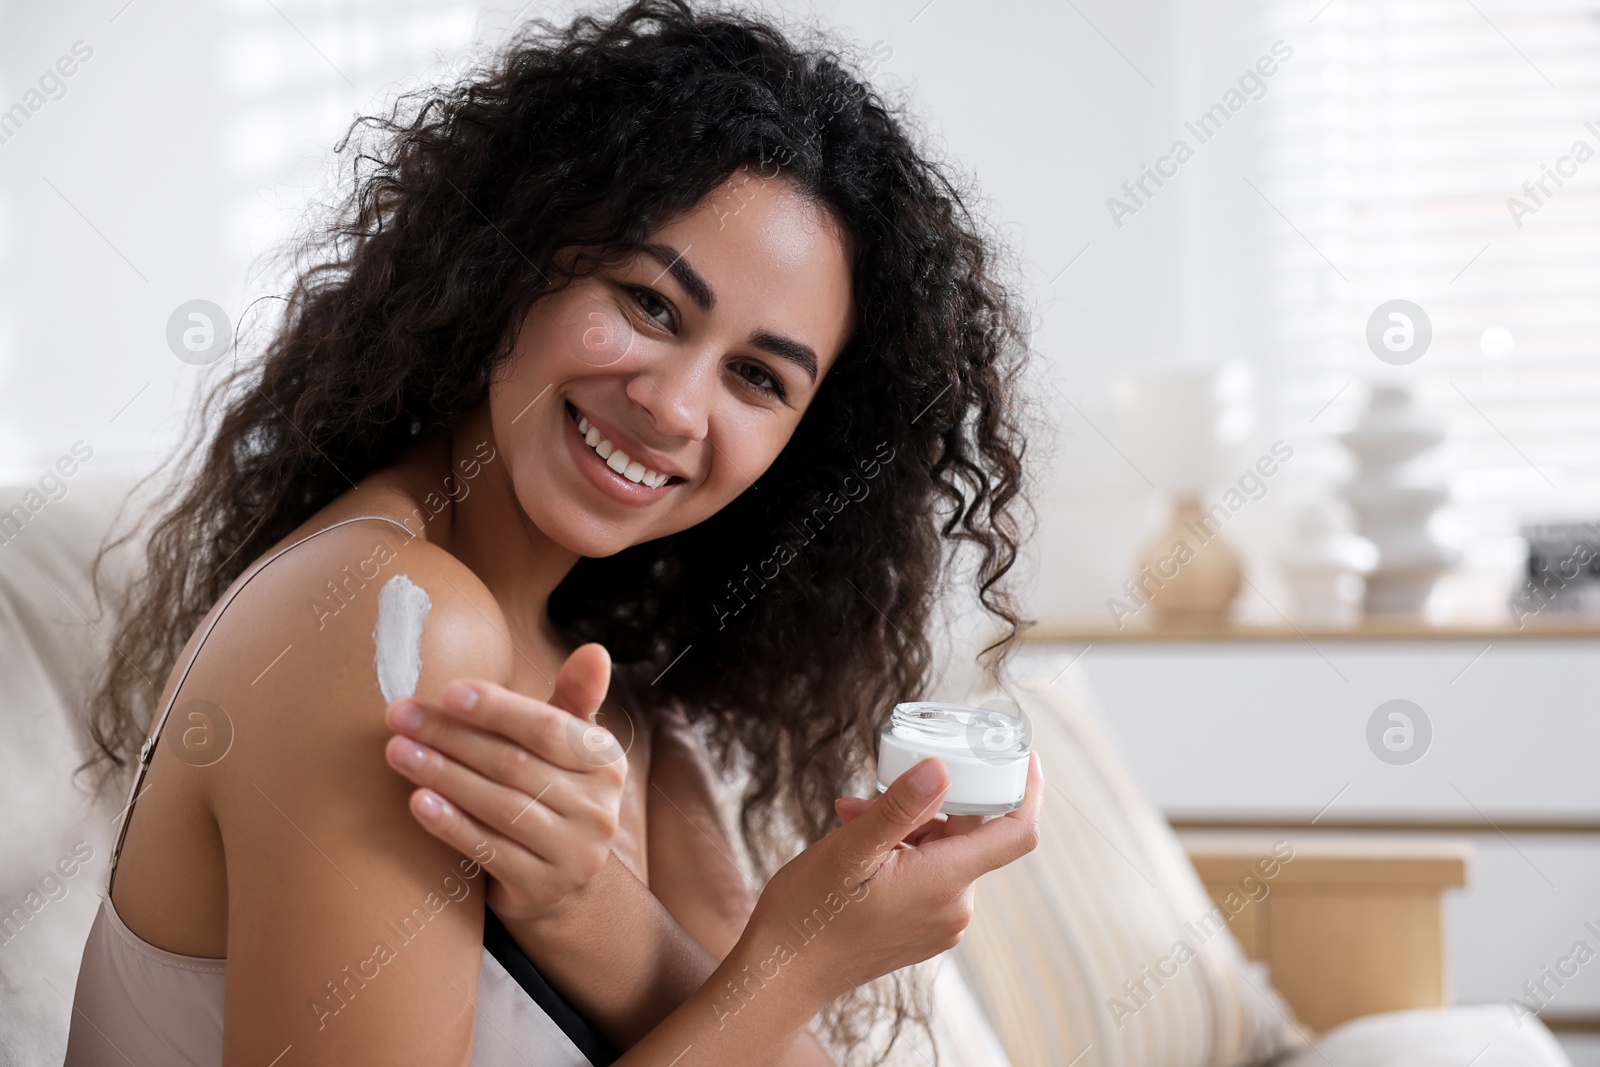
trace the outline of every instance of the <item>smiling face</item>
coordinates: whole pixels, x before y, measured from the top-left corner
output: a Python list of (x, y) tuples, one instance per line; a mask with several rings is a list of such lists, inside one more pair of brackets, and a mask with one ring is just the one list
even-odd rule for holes
[(491, 390), (489, 406), (498, 451), (505, 456), (520, 506), (546, 536), (583, 556), (598, 557), (691, 527), (725, 507), (765, 471), (785, 446), (853, 329), (850, 264), (845, 240), (831, 214), (802, 197), (787, 178), (764, 180), (745, 173), (732, 178), (690, 214), (656, 230), (645, 249), (533, 303), (507, 365)]

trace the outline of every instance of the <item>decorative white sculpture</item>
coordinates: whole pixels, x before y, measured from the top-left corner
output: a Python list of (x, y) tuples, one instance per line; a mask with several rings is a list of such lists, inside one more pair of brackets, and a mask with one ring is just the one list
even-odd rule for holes
[(1418, 459), (1442, 442), (1445, 429), (1418, 407), (1411, 388), (1392, 385), (1374, 385), (1367, 408), (1358, 424), (1340, 438), (1356, 457), (1359, 473), (1342, 491), (1357, 517), (1360, 533), (1376, 545), (1379, 559), (1366, 580), (1365, 609), (1368, 614), (1421, 614), (1438, 575), (1459, 559), (1458, 551), (1437, 541), (1428, 530), (1430, 516), (1449, 500), (1449, 488)]
[(1327, 499), (1304, 507), (1296, 517), (1288, 547), (1279, 558), (1293, 598), (1294, 617), (1301, 622), (1324, 627), (1345, 627), (1355, 625), (1361, 617), (1365, 584), (1363, 577), (1378, 564), (1379, 549), (1366, 538), (1350, 532), (1339, 504)]

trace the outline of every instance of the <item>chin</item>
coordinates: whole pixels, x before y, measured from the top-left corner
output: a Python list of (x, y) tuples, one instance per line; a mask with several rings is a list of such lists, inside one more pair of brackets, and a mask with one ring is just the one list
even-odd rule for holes
[(617, 522), (614, 517), (604, 515), (589, 502), (569, 490), (544, 483), (517, 489), (518, 504), (526, 517), (546, 537), (560, 547), (582, 557), (601, 558), (613, 555), (637, 543), (655, 536)]
[(557, 514), (548, 504), (548, 497), (544, 507), (531, 508), (524, 505), (524, 510), (530, 520), (552, 542), (577, 555), (589, 558), (602, 558), (616, 554), (643, 539), (628, 534), (592, 515), (574, 514), (578, 509), (565, 510), (565, 514)]

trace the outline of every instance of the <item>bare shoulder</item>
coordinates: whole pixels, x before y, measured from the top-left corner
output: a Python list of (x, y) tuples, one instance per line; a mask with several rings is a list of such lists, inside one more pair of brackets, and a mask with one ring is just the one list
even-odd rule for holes
[[(296, 779), (298, 790), (334, 794), (356, 786), (388, 793), (392, 774), (381, 754), (390, 733), (383, 720), (387, 704), (405, 695), (436, 699), (449, 682), (466, 676), (506, 684), (516, 655), (505, 635), (505, 620), (492, 594), (469, 568), (447, 552), (388, 521), (365, 519), (326, 527), (251, 568), (218, 618), (183, 686), (177, 705), (200, 699), (216, 707), (233, 732), (232, 773), (212, 775), (206, 789), (220, 821), (237, 805), (254, 811), (254, 778), (282, 773)], [(347, 805), (352, 816), (366, 805)]]
[(213, 702), (231, 732), (231, 749), (207, 773), (206, 788), (226, 855), (228, 899), (226, 1042), (230, 1056), (276, 1055), (287, 1041), (306, 1042), (333, 1061), (354, 1056), (403, 1059), (430, 1048), (436, 1061), (454, 1060), (469, 1043), (483, 916), (483, 874), (415, 824), (406, 805), (411, 786), (386, 765), (384, 710), (392, 699), (411, 694), (433, 699), (458, 676), (506, 682), (514, 654), (504, 635), (505, 620), (487, 587), (451, 554), (389, 522), (363, 519), (329, 527), (256, 567), (221, 614), (179, 697)]
[[(366, 517), (330, 524), (291, 540), (247, 570), (215, 624), (191, 674), (211, 680), (206, 688), (230, 694), (243, 704), (314, 699), (310, 686), (337, 686), (342, 703), (380, 713), (387, 704), (383, 688), (414, 687), (420, 696), (462, 674), (502, 681), (510, 673), (514, 652), (504, 637), (506, 623), (495, 598), (471, 570), (448, 552), (412, 534), (402, 524)], [(380, 675), (385, 667), (412, 667), (411, 673)]]

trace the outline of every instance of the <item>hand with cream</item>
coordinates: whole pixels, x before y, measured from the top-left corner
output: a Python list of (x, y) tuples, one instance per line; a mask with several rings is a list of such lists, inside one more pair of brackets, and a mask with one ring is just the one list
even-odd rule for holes
[(1022, 805), (1000, 816), (941, 816), (939, 810), (952, 784), (949, 769), (937, 758), (924, 758), (899, 776), (877, 798), (840, 801), (845, 824), (801, 853), (775, 874), (762, 893), (740, 945), (764, 953), (763, 979), (783, 985), (782, 973), (794, 973), (790, 996), (808, 992), (819, 998), (818, 1009), (849, 989), (948, 950), (958, 942), (971, 916), (973, 883), (982, 874), (1005, 865), (1031, 851), (1037, 843), (1043, 781), (1037, 753), (1029, 756)]
[(607, 861), (617, 826), (629, 761), (615, 737), (592, 720), (610, 684), (610, 659), (602, 645), (590, 644), (575, 649), (562, 666), (549, 702), (536, 701), (484, 681), (456, 681), (445, 689), (442, 708), (406, 697), (388, 706), (385, 721), (397, 734), (385, 749), (390, 766), (418, 786), (410, 801), (412, 814), (426, 830), (480, 864), (492, 876), (487, 903), (504, 922), (539, 918), (589, 881)]

